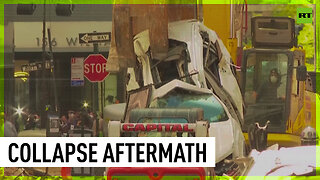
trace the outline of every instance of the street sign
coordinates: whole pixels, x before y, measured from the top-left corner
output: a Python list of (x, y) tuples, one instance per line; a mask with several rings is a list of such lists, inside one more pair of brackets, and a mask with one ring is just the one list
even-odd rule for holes
[(84, 72), (83, 66), (84, 58), (82, 57), (72, 57), (71, 60), (71, 86), (83, 86), (84, 84)]
[(94, 82), (100, 82), (104, 80), (109, 73), (106, 69), (107, 69), (106, 64), (107, 66), (107, 60), (103, 55), (99, 54), (91, 54), (85, 59), (84, 64), (84, 75), (89, 81)]
[[(24, 72), (30, 72), (39, 70), (43, 70), (43, 63), (41, 62), (35, 62), (27, 64), (21, 66), (21, 71)], [(51, 60), (47, 60), (46, 62), (45, 60), (45, 69), (50, 69), (54, 67), (53, 63), (51, 62), (49, 61)]]
[(106, 42), (111, 41), (111, 32), (97, 32), (93, 33), (79, 33), (79, 42), (82, 43), (93, 43)]

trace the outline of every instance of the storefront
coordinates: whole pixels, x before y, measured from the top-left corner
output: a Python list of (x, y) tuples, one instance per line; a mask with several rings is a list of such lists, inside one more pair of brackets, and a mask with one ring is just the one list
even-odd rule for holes
[[(98, 31), (97, 32), (111, 32), (111, 22), (52, 22), (47, 24), (52, 33), (52, 45), (54, 61), (55, 80), (56, 86), (56, 93), (53, 84), (53, 80), (51, 75), (49, 80), (45, 79), (44, 81), (49, 81), (47, 95), (42, 96), (40, 84), (41, 74), (41, 70), (35, 68), (26, 70), (20, 67), (34, 63), (41, 62), (42, 58), (41, 45), (41, 22), (14, 22), (15, 45), (15, 73), (22, 72), (28, 73), (24, 79), (16, 78), (16, 87), (25, 86), (21, 84), (28, 84), (29, 88), (23, 88), (24, 92), (17, 89), (16, 101), (15, 104), (19, 106), (21, 96), (25, 96), (29, 95), (29, 104), (23, 104), (32, 107), (32, 111), (38, 111), (42, 108), (39, 103), (41, 97), (49, 97), (49, 104), (54, 101), (56, 95), (58, 98), (58, 105), (61, 112), (65, 112), (69, 110), (77, 110), (81, 109), (84, 102), (86, 102), (97, 111), (98, 109), (101, 113), (101, 106), (109, 103), (113, 103), (118, 99), (117, 94), (117, 74), (110, 74), (102, 83), (92, 83), (86, 80), (83, 86), (75, 86), (71, 84), (71, 59), (74, 57), (82, 57), (84, 60), (88, 55), (93, 53), (93, 44), (80, 44), (78, 33)], [(111, 44), (107, 42), (105, 43), (99, 43), (99, 53), (108, 58), (108, 50)], [(30, 26), (35, 30), (24, 32), (24, 27)]]
[[(102, 112), (102, 108), (106, 105), (125, 100), (122, 91), (123, 85), (118, 83), (123, 82), (119, 80), (124, 77), (118, 73), (110, 73), (102, 82), (92, 83), (84, 77), (84, 84), (79, 86), (71, 83), (71, 60), (75, 57), (84, 59), (90, 54), (94, 53), (93, 43), (80, 44), (79, 33), (106, 32), (111, 32), (112, 26), (111, 17), (103, 18), (101, 13), (85, 15), (81, 10), (92, 9), (93, 6), (80, 5), (75, 13), (70, 17), (64, 17), (65, 20), (60, 17), (51, 17), (50, 12), (47, 17), (46, 22), (46, 30), (50, 29), (53, 60), (52, 67), (48, 69), (46, 73), (37, 65), (43, 62), (43, 49), (42, 45), (43, 29), (43, 24), (40, 13), (38, 19), (29, 17), (17, 19), (18, 15), (14, 16), (12, 14), (7, 16), (13, 20), (9, 23), (11, 28), (7, 32), (13, 36), (12, 57), (9, 57), (10, 51), (8, 51), (6, 59), (6, 64), (11, 64), (12, 67), (5, 70), (12, 80), (10, 84), (14, 87), (9, 90), (6, 88), (5, 96), (8, 95), (6, 104), (8, 108), (15, 109), (23, 109), (28, 112), (39, 114), (44, 110), (58, 111), (59, 114), (67, 114), (69, 110), (78, 111), (85, 109), (96, 112)], [(110, 42), (98, 43), (98, 52), (107, 58), (110, 46)], [(48, 33), (46, 33), (46, 52), (50, 52), (48, 38)], [(111, 4), (105, 9), (111, 9)], [(55, 5), (48, 5), (52, 9)], [(7, 41), (12, 40), (8, 37)], [(41, 123), (43, 128), (45, 124)], [(101, 20), (106, 18), (107, 21)]]

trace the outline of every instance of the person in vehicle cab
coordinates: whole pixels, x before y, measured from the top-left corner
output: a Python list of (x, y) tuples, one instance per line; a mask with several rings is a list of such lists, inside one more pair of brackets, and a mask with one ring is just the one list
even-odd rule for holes
[(270, 101), (280, 99), (284, 100), (283, 99), (286, 97), (278, 97), (278, 93), (277, 92), (279, 87), (281, 83), (281, 76), (276, 68), (275, 68), (270, 71), (270, 72), (267, 80), (259, 86), (259, 88), (255, 91), (253, 95), (257, 102), (262, 101)]

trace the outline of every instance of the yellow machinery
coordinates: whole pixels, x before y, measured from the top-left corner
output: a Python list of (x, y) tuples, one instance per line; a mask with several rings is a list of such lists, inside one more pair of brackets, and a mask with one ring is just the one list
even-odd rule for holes
[[(242, 62), (241, 78), (240, 82), (242, 93), (246, 106), (246, 112), (244, 118), (244, 131), (246, 131), (249, 125), (258, 122), (263, 126), (269, 121), (268, 132), (268, 144), (271, 145), (277, 143), (281, 146), (295, 146), (300, 145), (300, 134), (307, 125), (316, 128), (316, 99), (320, 97), (316, 93), (306, 90), (306, 86), (312, 86), (310, 77), (308, 77), (305, 65), (305, 51), (301, 48), (295, 48), (294, 33), (294, 20), (289, 18), (261, 17), (253, 19), (252, 23), (253, 39), (253, 44), (254, 48), (246, 49), (244, 51)], [(276, 85), (271, 85), (270, 81), (270, 73), (276, 71), (279, 77)], [(269, 94), (268, 98), (263, 98), (263, 94)], [(246, 139), (248, 139), (246, 132), (245, 134)], [(269, 95), (274, 92), (272, 96)]]
[[(247, 24), (246, 16), (245, 5), (241, 5), (241, 11), (234, 11), (239, 8), (239, 5), (224, 4), (214, 5), (207, 4), (202, 6), (204, 24), (210, 28), (215, 30), (228, 49), (234, 62), (238, 66), (242, 66), (241, 77), (239, 80), (246, 105), (246, 110), (244, 130), (246, 133), (248, 124), (259, 121), (263, 124), (268, 120), (268, 116), (263, 115), (253, 116), (257, 113), (256, 109), (260, 110), (268, 107), (259, 105), (253, 108), (255, 102), (249, 102), (254, 99), (250, 93), (253, 93), (255, 88), (264, 80), (261, 76), (266, 75), (270, 69), (263, 69), (262, 64), (256, 66), (251, 62), (247, 62), (249, 58), (261, 58), (261, 60), (268, 55), (270, 62), (273, 60), (280, 61), (282, 59), (274, 56), (281, 55), (291, 64), (282, 70), (282, 92), (285, 88), (286, 97), (282, 105), (279, 105), (281, 116), (278, 123), (273, 122), (269, 125), (268, 144), (271, 145), (277, 143), (283, 146), (293, 146), (300, 145), (300, 136), (301, 132), (306, 126), (310, 126), (316, 129), (316, 101), (319, 101), (319, 95), (314, 92), (315, 81), (312, 81), (308, 75), (305, 81), (298, 81), (296, 78), (297, 72), (297, 66), (305, 66), (305, 51), (300, 48), (292, 48), (295, 44), (291, 40), (289, 44), (284, 44), (277, 47), (262, 42), (258, 43), (258, 48), (244, 49), (242, 63), (237, 62), (237, 55), (239, 55), (239, 50), (237, 53), (237, 42), (241, 42), (241, 39), (234, 38), (237, 31), (241, 31), (246, 30)], [(246, 82), (245, 78), (252, 78), (252, 82)], [(244, 133), (246, 140), (248, 140), (248, 134)], [(258, 28), (268, 30), (268, 27)], [(276, 31), (271, 29), (275, 27), (269, 27), (269, 30)], [(270, 37), (265, 36), (271, 39), (278, 39)], [(263, 73), (259, 75), (258, 70)], [(217, 14), (222, 18), (217, 18)], [(276, 125), (276, 129), (271, 127)], [(241, 14), (236, 14), (237, 12), (241, 12)], [(291, 29), (294, 34), (294, 28)], [(278, 40), (283, 41), (280, 37)], [(263, 53), (262, 49), (266, 49)], [(264, 120), (259, 119), (264, 117)], [(267, 32), (272, 34), (274, 32)]]

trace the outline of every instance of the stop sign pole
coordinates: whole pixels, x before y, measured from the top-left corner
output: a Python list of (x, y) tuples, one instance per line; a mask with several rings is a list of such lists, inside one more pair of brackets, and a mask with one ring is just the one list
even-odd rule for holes
[[(84, 75), (88, 80), (92, 82), (91, 85), (92, 107), (95, 112), (96, 108), (96, 105), (98, 108), (98, 98), (96, 98), (94, 91), (98, 90), (97, 85), (95, 82), (100, 82), (101, 88), (101, 110), (103, 113), (104, 101), (104, 90), (103, 92), (104, 87), (104, 83), (103, 81), (109, 73), (106, 69), (107, 61), (107, 60), (103, 55), (99, 54), (91, 54), (85, 59), (84, 64)], [(97, 136), (99, 133), (99, 121), (100, 120), (96, 119), (96, 128)]]
[[(98, 94), (96, 99), (95, 97), (95, 94), (93, 90), (97, 90), (98, 92), (98, 86), (95, 82), (94, 87), (92, 83), (91, 83), (92, 84), (91, 88), (92, 86), (91, 94), (92, 92), (92, 96), (93, 102), (92, 100), (92, 105), (94, 105), (93, 112), (95, 112), (95, 106), (96, 108), (95, 104), (96, 105), (98, 106), (99, 102), (98, 104)], [(99, 47), (98, 43), (93, 43), (94, 53), (97, 53), (95, 54), (99, 53)], [(98, 138), (99, 124), (98, 115), (96, 118), (96, 135)]]
[[(99, 54), (99, 49), (98, 42), (101, 42), (110, 41), (110, 38), (100, 38), (97, 40), (84, 42), (82, 41), (78, 41), (81, 43), (93, 43), (93, 53), (95, 53), (90, 55), (85, 59), (84, 64), (84, 75), (87, 79), (87, 80), (91, 82), (91, 98), (92, 108), (93, 112), (96, 112), (97, 107), (99, 107), (98, 96), (93, 93), (98, 91), (98, 84), (94, 82), (100, 82), (101, 88), (101, 106), (102, 116), (103, 118), (104, 96), (104, 80), (109, 73), (106, 69), (107, 60), (103, 55)], [(86, 36), (95, 36), (100, 35), (106, 33), (98, 33), (95, 31), (92, 33), (79, 33), (79, 40), (84, 38), (83, 35), (86, 34)], [(99, 136), (99, 119), (96, 119), (96, 135)], [(110, 34), (105, 37), (110, 37)]]
[[(95, 91), (98, 91), (98, 87), (97, 83), (93, 83), (99, 81), (91, 81), (90, 78), (88, 78), (86, 71), (84, 71), (84, 75), (91, 83), (91, 95), (92, 111), (95, 112), (96, 112), (96, 107), (98, 107), (98, 96), (95, 96)], [(99, 55), (99, 48), (98, 43), (93, 43), (93, 53), (97, 55), (98, 53)], [(100, 135), (99, 134), (99, 120), (97, 116), (96, 121), (96, 136)], [(89, 55), (84, 62), (84, 67), (86, 64), (86, 60), (91, 56)], [(84, 128), (82, 125), (82, 132), (81, 130), (82, 134), (84, 132)], [(102, 113), (103, 111), (103, 105), (102, 107)], [(102, 87), (102, 82), (101, 84), (101, 89)], [(101, 97), (102, 95), (102, 90), (101, 92)], [(102, 56), (101, 53), (100, 55)], [(91, 70), (92, 72), (92, 69)]]

